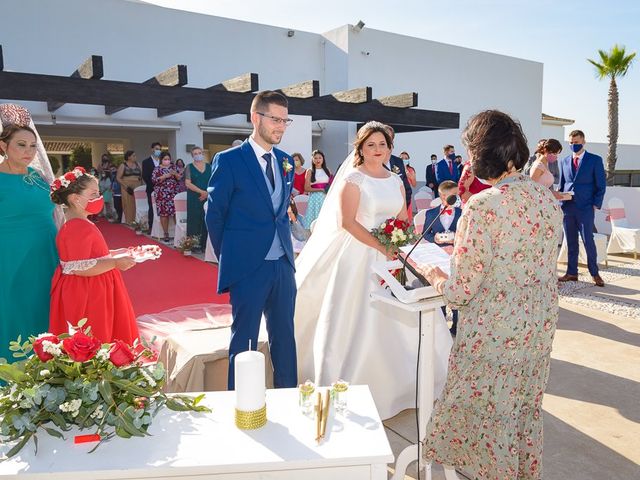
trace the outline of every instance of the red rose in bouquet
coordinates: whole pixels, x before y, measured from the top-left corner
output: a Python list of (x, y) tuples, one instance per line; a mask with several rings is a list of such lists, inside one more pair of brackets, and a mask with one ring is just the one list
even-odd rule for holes
[(74, 335), (63, 340), (63, 346), (65, 351), (72, 360), (78, 362), (84, 362), (89, 360), (94, 357), (101, 345), (101, 343), (98, 339), (91, 337), (80, 331), (77, 331)]
[(394, 225), (389, 223), (384, 227), (384, 233), (389, 234), (391, 234), (392, 233), (394, 229)]
[(33, 344), (33, 349), (38, 357), (42, 362), (46, 362), (52, 359), (53, 355), (44, 351), (43, 342), (46, 341), (56, 344), (58, 344), (60, 341), (58, 337), (54, 335), (46, 335), (48, 336), (41, 337), (35, 340)]
[(133, 362), (135, 357), (133, 353), (129, 347), (126, 343), (120, 340), (116, 340), (111, 347), (109, 353), (109, 358), (113, 364), (117, 367), (128, 365)]

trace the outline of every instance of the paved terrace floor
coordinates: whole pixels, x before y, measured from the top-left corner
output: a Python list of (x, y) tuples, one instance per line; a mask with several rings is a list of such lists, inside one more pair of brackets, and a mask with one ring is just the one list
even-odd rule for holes
[[(640, 479), (640, 262), (633, 260), (632, 256), (609, 256), (609, 266), (600, 271), (607, 285), (601, 289), (592, 284), (585, 268), (580, 267), (581, 281), (562, 286), (559, 318), (552, 356), (550, 378), (544, 401), (544, 480), (625, 480)], [(395, 417), (384, 422), (386, 431), (395, 456), (416, 439), (415, 410), (405, 410)], [(433, 480), (444, 480), (444, 475), (440, 466), (433, 466)], [(417, 479), (416, 462), (407, 471), (405, 479)], [(558, 274), (564, 274), (564, 265), (559, 264)], [(393, 466), (389, 466), (389, 474), (393, 474)]]

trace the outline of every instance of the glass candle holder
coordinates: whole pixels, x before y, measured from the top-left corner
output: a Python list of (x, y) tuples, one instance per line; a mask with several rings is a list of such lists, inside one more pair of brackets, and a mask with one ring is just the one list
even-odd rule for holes
[(333, 403), (334, 408), (337, 414), (344, 414), (347, 409), (347, 400), (349, 384), (343, 380), (339, 380), (331, 385), (331, 395)]
[(310, 381), (308, 380), (304, 383), (299, 385), (298, 389), (299, 391), (299, 406), (302, 413), (307, 416), (311, 416), (313, 412), (313, 395), (315, 391), (315, 385)]

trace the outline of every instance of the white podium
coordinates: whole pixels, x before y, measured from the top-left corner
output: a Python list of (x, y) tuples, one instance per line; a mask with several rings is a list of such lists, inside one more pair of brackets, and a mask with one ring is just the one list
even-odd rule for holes
[[(432, 480), (431, 464), (424, 461), (422, 454), (422, 440), (425, 434), (427, 424), (432, 414), (435, 398), (435, 374), (434, 370), (435, 360), (435, 314), (444, 304), (442, 297), (431, 286), (404, 292), (404, 288), (392, 277), (384, 274), (385, 269), (391, 270), (398, 267), (399, 261), (374, 264), (374, 271), (383, 277), (389, 286), (393, 290), (401, 297), (402, 301), (394, 297), (388, 289), (371, 293), (372, 301), (377, 301), (389, 304), (401, 310), (414, 313), (419, 326), (420, 346), (418, 353), (417, 382), (417, 398), (418, 422), (417, 443), (407, 447), (401, 452), (396, 461), (394, 474), (390, 480), (404, 480), (407, 466), (415, 461), (419, 462), (418, 468), (425, 470), (427, 480)], [(460, 480), (454, 469), (445, 467), (445, 479), (450, 480)], [(412, 294), (416, 298), (425, 297), (409, 303), (406, 298)]]

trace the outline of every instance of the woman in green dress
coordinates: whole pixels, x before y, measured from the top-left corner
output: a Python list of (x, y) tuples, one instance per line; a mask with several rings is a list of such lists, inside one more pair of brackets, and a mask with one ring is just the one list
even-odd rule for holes
[(49, 184), (36, 169), (30, 167), (38, 149), (38, 137), (33, 129), (23, 122), (4, 126), (0, 135), (0, 153), (5, 157), (0, 166), (0, 273), (0, 357), (10, 362), (14, 359), (8, 348), (9, 342), (21, 335), (23, 342), (29, 336), (46, 332), (48, 328), (51, 280), (58, 261), (55, 244), (56, 228), (54, 221), (54, 205), (49, 198)]
[(187, 190), (187, 236), (199, 235), (200, 239), (200, 247), (202, 251), (206, 250), (207, 232), (204, 214), (204, 203), (207, 199), (207, 187), (211, 174), (211, 165), (204, 161), (203, 150), (199, 147), (194, 147), (191, 152), (193, 159), (193, 163), (189, 164), (185, 171), (185, 183)]
[(562, 229), (562, 213), (550, 190), (519, 173), (530, 155), (519, 124), (501, 111), (484, 111), (471, 118), (462, 136), (475, 175), (488, 181), (493, 187), (476, 194), (468, 200), (457, 228), (449, 276), (437, 267), (427, 266), (420, 271), (449, 305), (459, 311), (458, 331), (449, 361), (449, 369), (444, 391), (436, 404), (424, 438), (424, 455), (427, 460), (454, 467), (471, 479), (538, 480), (542, 477), (543, 428), (542, 401), (548, 378), (552, 345), (558, 314), (558, 289), (556, 269), (557, 247)]

